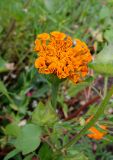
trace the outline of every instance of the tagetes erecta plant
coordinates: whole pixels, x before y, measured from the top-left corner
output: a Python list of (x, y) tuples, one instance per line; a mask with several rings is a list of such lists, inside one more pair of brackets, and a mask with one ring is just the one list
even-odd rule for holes
[(46, 74), (53, 74), (57, 75), (58, 78), (61, 79), (69, 78), (71, 80), (75, 83), (76, 83), (80, 81), (86, 76), (88, 72), (88, 68), (87, 65), (92, 59), (92, 57), (88, 48), (86, 44), (78, 39), (75, 39), (73, 43), (73, 41), (72, 38), (64, 33), (55, 31), (49, 34), (45, 33), (39, 34), (35, 42), (35, 50), (38, 54), (38, 57), (35, 62), (35, 67), (38, 69), (39, 73)]

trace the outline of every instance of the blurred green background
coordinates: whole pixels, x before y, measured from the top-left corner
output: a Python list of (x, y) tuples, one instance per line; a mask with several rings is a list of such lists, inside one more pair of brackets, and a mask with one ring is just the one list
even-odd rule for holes
[(1, 54), (7, 61), (14, 62), (22, 68), (33, 63), (33, 46), (35, 37), (38, 33), (47, 32), (58, 30), (70, 34), (73, 38), (77, 37), (80, 38), (88, 43), (89, 47), (93, 47), (95, 39), (100, 42), (102, 42), (105, 40), (110, 41), (113, 37), (113, 0), (101, 0), (97, 1), (93, 0), (15, 0), (1, 0), (0, 3), (0, 48)]

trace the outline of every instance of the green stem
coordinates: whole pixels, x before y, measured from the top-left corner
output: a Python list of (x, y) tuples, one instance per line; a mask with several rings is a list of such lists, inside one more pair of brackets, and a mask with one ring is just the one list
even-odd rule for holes
[(49, 141), (50, 142), (46, 141), (50, 146), (54, 153), (56, 150), (57, 150), (54, 144), (52, 143), (51, 138), (51, 132), (49, 130), (48, 126), (45, 126), (45, 128), (49, 137)]
[(97, 111), (94, 116), (89, 123), (86, 124), (86, 125), (80, 132), (76, 137), (69, 142), (62, 148), (58, 150), (58, 153), (62, 152), (61, 151), (62, 149), (62, 151), (67, 149), (68, 148), (72, 145), (76, 143), (77, 143), (77, 142), (87, 131), (91, 126), (93, 126), (98, 119), (104, 112), (105, 108), (109, 101), (113, 93), (113, 85), (104, 99), (101, 103), (97, 110)]
[(104, 80), (104, 97), (105, 97), (107, 93), (108, 81), (108, 76), (106, 76)]
[(53, 107), (56, 108), (57, 102), (57, 97), (59, 85), (57, 82), (57, 84), (53, 83), (52, 86), (52, 95), (51, 102)]
[(92, 89), (99, 95), (101, 99), (104, 99), (103, 95), (101, 94), (102, 93), (98, 91), (95, 87), (91, 86)]

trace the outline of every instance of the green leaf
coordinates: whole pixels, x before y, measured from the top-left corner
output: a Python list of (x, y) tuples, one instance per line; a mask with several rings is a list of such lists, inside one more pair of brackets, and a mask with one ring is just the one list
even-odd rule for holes
[[(113, 143), (113, 136), (109, 134), (106, 135), (106, 139), (105, 139), (105, 142), (109, 142), (109, 141)], [(107, 141), (108, 140), (108, 141)]]
[(31, 154), (27, 156), (22, 160), (31, 160), (33, 156), (33, 154)]
[(12, 98), (10, 97), (8, 92), (7, 89), (2, 81), (0, 81), (0, 92), (6, 96), (12, 105), (15, 105), (16, 108), (16, 106)]
[(56, 5), (55, 6), (55, 1), (51, 0), (44, 0), (44, 3), (47, 10), (51, 12), (54, 12), (55, 7)]
[(64, 101), (64, 97), (63, 96), (59, 96), (58, 98), (58, 102), (59, 102), (63, 110), (63, 112), (66, 118), (68, 115), (68, 107), (66, 103)]
[(48, 74), (50, 75), (42, 75), (50, 84), (54, 84), (57, 85), (64, 81), (66, 79), (59, 79), (56, 75), (52, 74)]
[(88, 160), (88, 159), (84, 154), (80, 152), (81, 153), (79, 153), (76, 155), (72, 157), (67, 157), (62, 160)]
[(112, 40), (113, 42), (113, 29), (112, 28), (110, 29), (105, 31), (104, 36), (105, 39), (110, 43)]
[(10, 123), (12, 124), (8, 124), (5, 129), (5, 133), (10, 136), (13, 136), (18, 137), (21, 132), (21, 128), (15, 123)]
[(0, 57), (0, 73), (5, 72), (9, 70), (6, 64), (8, 63), (3, 59)]
[(4, 95), (8, 95), (8, 92), (3, 82), (1, 80), (0, 82), (0, 92), (4, 94)]
[(52, 107), (50, 102), (49, 102), (45, 105), (41, 102), (40, 102), (34, 111), (32, 115), (32, 119), (33, 123), (43, 126), (44, 125), (51, 125), (57, 121), (57, 116)]
[(20, 152), (16, 149), (10, 152), (5, 156), (4, 160), (8, 160), (15, 156), (15, 155), (19, 153)]
[(51, 149), (47, 144), (43, 144), (43, 145), (40, 150), (39, 153), (39, 155), (40, 159), (45, 160), (51, 160), (52, 158), (52, 154), (53, 154)]
[(80, 117), (79, 122), (80, 120), (80, 125), (83, 126), (86, 124), (85, 119), (82, 117)]
[(42, 84), (44, 85), (42, 87), (38, 89), (38, 93), (37, 91), (33, 93), (32, 97), (35, 98), (39, 98), (43, 96), (44, 96), (44, 94), (48, 92), (49, 88), (50, 87), (46, 84)]
[(71, 83), (71, 84), (68, 90), (67, 91), (68, 95), (72, 97), (75, 96), (76, 96), (77, 92), (78, 94), (79, 92), (87, 87), (92, 83), (93, 79), (94, 78), (90, 77), (89, 78), (82, 82), (75, 85), (76, 84)]
[(100, 11), (99, 17), (100, 19), (104, 19), (108, 17), (110, 17), (110, 11), (108, 7), (107, 6), (103, 6)]
[(11, 106), (9, 107), (16, 111), (21, 111), (19, 109), (21, 108), (17, 107), (17, 105), (13, 103), (12, 103), (8, 106)]
[(85, 156), (84, 153), (74, 149), (75, 150), (71, 150), (67, 152), (69, 153), (65, 156), (64, 157), (62, 156), (55, 160), (88, 160), (88, 157)]
[(88, 159), (84, 154), (80, 153), (79, 154), (74, 156), (75, 157), (69, 157), (63, 159), (65, 160), (88, 160)]
[(41, 130), (41, 128), (37, 125), (32, 124), (28, 124), (26, 125), (22, 128), (21, 132), (15, 142), (15, 144), (14, 144), (17, 150), (22, 151), (23, 154), (27, 154), (34, 151), (40, 144)]
[(106, 75), (111, 76), (113, 75), (113, 43), (108, 44), (110, 45), (104, 47), (104, 48), (96, 57), (94, 61), (95, 62), (90, 63), (89, 66), (90, 67), (96, 71), (98, 73)]
[(97, 109), (95, 104), (92, 105), (91, 104), (86, 114), (87, 115), (92, 116), (90, 115), (94, 115)]

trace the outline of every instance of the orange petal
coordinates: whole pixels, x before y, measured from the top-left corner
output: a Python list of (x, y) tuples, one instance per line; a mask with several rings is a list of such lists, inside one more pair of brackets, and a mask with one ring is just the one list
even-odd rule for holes
[(45, 63), (45, 59), (42, 57), (38, 58), (35, 60), (35, 68), (42, 68), (46, 67)]
[(42, 33), (44, 34), (39, 34), (37, 37), (42, 40), (49, 40), (50, 39), (50, 35), (46, 33)]
[(40, 40), (36, 39), (35, 42), (35, 46), (34, 50), (38, 52), (39, 50), (40, 52), (41, 46)]
[(50, 33), (53, 37), (55, 37), (56, 40), (63, 40), (66, 36), (67, 35), (61, 32), (55, 31)]

